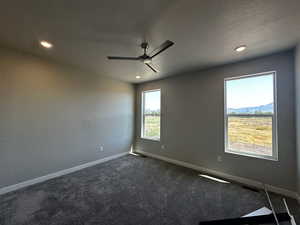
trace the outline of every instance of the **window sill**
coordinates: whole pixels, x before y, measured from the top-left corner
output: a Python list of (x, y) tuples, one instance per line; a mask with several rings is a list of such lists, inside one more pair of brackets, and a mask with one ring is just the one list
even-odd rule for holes
[(148, 138), (144, 137), (140, 137), (140, 139), (149, 141), (160, 142), (160, 139)]
[(240, 156), (249, 157), (253, 158), (260, 159), (268, 160), (278, 162), (278, 160), (279, 162), (278, 157), (271, 156), (257, 155), (251, 154), (240, 152), (235, 151), (231, 150), (225, 149), (225, 153), (232, 154)]

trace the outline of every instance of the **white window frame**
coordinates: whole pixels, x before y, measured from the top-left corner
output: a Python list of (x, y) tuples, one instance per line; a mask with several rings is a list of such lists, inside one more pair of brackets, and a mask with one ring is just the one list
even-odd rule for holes
[[(224, 79), (224, 143), (225, 153), (235, 154), (238, 155), (252, 157), (262, 159), (270, 160), (274, 161), (278, 161), (278, 141), (277, 120), (277, 76), (276, 71), (268, 71), (270, 72), (265, 72), (253, 74), (238, 76), (227, 78)], [(228, 148), (228, 133), (227, 135), (228, 127), (227, 102), (227, 92), (226, 94), (227, 88), (227, 81), (253, 77), (257, 77), (262, 76), (269, 75), (272, 74), (273, 76), (273, 98), (274, 110), (273, 115), (267, 115), (271, 117), (272, 117), (272, 156), (270, 156), (241, 152), (232, 150)], [(252, 115), (251, 113), (251, 116), (266, 116), (264, 115)], [(246, 114), (239, 115), (241, 114), (234, 114), (237, 116), (242, 116)]]
[[(161, 103), (161, 89), (152, 89), (150, 90), (142, 91), (141, 96), (141, 136), (140, 134), (141, 139), (149, 140), (153, 141), (157, 141), (159, 142), (161, 138)], [(155, 138), (145, 137), (144, 134), (144, 128), (145, 116), (144, 112), (145, 100), (145, 94), (151, 92), (155, 92), (158, 91), (160, 92), (160, 128), (159, 126), (160, 132), (160, 136), (159, 138)]]

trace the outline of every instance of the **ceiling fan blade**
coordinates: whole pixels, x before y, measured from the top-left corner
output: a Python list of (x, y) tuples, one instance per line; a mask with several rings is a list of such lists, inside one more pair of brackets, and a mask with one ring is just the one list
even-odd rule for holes
[(139, 57), (126, 57), (112, 56), (110, 56), (106, 57), (110, 60), (140, 60)]
[(174, 42), (173, 42), (169, 40), (166, 41), (153, 51), (151, 52), (150, 57), (153, 58), (173, 45), (174, 45)]
[(147, 65), (153, 72), (158, 73), (159, 72), (156, 68), (152, 67), (154, 66), (147, 63), (144, 64)]

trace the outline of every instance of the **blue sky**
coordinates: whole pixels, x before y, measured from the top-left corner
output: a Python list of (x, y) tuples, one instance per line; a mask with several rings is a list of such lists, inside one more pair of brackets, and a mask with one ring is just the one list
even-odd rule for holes
[(149, 92), (145, 92), (145, 100), (144, 98), (145, 104), (145, 109), (151, 110), (155, 110), (160, 109), (160, 91), (153, 91)]
[(271, 74), (269, 75), (259, 76), (243, 78), (243, 79), (230, 80), (226, 82), (227, 91), (227, 108), (235, 108), (250, 107), (263, 105), (273, 103), (273, 75)]

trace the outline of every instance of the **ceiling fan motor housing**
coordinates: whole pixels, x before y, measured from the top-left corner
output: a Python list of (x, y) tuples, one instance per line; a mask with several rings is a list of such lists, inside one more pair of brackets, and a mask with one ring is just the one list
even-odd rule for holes
[(142, 58), (142, 62), (146, 64), (149, 63), (153, 62), (151, 61), (153, 60), (149, 57), (145, 58)]
[(141, 62), (145, 63), (143, 64), (151, 63), (152, 61), (151, 57), (147, 55), (146, 49), (147, 50), (149, 46), (150, 45), (146, 42), (144, 42), (140, 45), (142, 46), (140, 47), (144, 49), (144, 53), (141, 57), (140, 55)]

